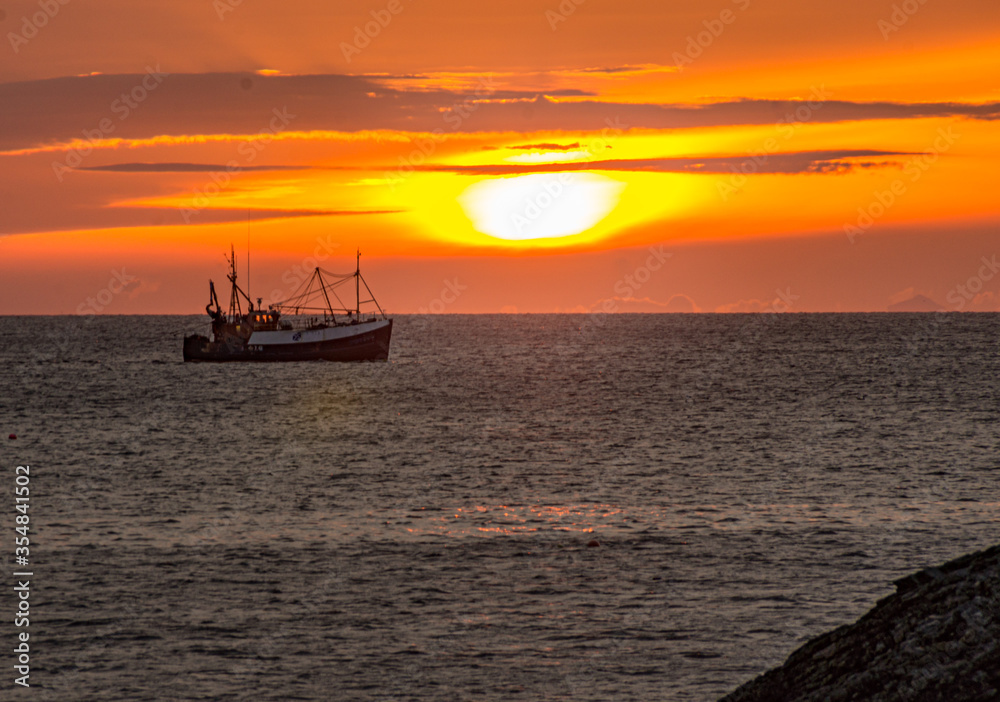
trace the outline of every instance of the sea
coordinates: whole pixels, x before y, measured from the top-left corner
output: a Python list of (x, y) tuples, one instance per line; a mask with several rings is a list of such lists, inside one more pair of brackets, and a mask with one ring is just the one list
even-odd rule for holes
[[(809, 638), (857, 619), (912, 571), (994, 544), (1000, 527), (1000, 314), (572, 315), (396, 315), (389, 361), (376, 363), (198, 364), (181, 362), (184, 332), (206, 329), (203, 316), (0, 317), (0, 424), (6, 503), (0, 698), (42, 700), (715, 700), (782, 661)], [(30, 466), (30, 563), (14, 563), (17, 465)], [(30, 627), (14, 628), (14, 572), (30, 571)], [(30, 632), (30, 690), (14, 685), (16, 635)]]

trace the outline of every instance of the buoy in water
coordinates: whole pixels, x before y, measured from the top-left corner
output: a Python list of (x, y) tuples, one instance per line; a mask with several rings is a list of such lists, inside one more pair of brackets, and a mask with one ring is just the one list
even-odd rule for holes
[(586, 544), (587, 548), (592, 548), (599, 547), (600, 543), (596, 540), (591, 540)]
[(17, 438), (16, 435), (17, 434), (11, 433), (8, 438), (10, 440), (14, 440)]

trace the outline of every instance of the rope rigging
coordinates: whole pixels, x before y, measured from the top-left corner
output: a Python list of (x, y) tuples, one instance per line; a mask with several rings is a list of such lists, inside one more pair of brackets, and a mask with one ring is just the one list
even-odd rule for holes
[[(316, 267), (310, 277), (301, 283), (287, 299), (270, 304), (270, 309), (297, 315), (301, 312), (323, 312), (330, 315), (340, 312), (349, 315), (356, 314), (360, 316), (361, 304), (374, 303), (383, 319), (385, 314), (362, 276), (361, 277), (359, 264), (355, 272), (344, 274), (335, 273)], [(355, 278), (356, 300), (354, 307), (348, 307), (338, 294), (336, 289), (350, 281)], [(360, 299), (360, 286), (362, 282), (370, 298), (364, 300)], [(340, 307), (335, 307), (330, 298), (331, 294)], [(326, 304), (316, 304), (321, 302)]]

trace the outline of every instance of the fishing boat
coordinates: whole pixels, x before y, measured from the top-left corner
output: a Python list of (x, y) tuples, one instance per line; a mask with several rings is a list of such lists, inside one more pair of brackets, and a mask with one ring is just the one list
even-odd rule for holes
[[(183, 356), (185, 361), (218, 362), (254, 361), (266, 362), (287, 361), (374, 361), (388, 359), (392, 322), (382, 310), (360, 272), (360, 252), (358, 252), (356, 271), (344, 275), (333, 274), (316, 267), (312, 273), (287, 300), (271, 304), (263, 311), (261, 297), (255, 306), (250, 296), (238, 285), (235, 253), (231, 248), (228, 277), (231, 283), (231, 296), (228, 312), (221, 309), (213, 281), (209, 280), (210, 296), (206, 311), (211, 318), (211, 338), (197, 333), (184, 337)], [(345, 305), (338, 295), (338, 289), (349, 284), (354, 279), (355, 304), (353, 308)], [(377, 312), (362, 313), (362, 305), (372, 304)], [(360, 287), (365, 288), (369, 299), (361, 300)]]

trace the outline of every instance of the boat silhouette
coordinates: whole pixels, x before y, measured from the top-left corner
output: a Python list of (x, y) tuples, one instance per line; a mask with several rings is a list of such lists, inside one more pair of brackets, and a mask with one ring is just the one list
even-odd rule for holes
[[(228, 311), (222, 311), (213, 281), (209, 280), (210, 296), (206, 311), (211, 318), (212, 337), (196, 334), (184, 337), (183, 356), (185, 361), (215, 362), (342, 361), (364, 361), (387, 360), (393, 321), (385, 315), (360, 273), (360, 250), (357, 255), (356, 271), (348, 274), (333, 274), (318, 267), (289, 299), (269, 305), (267, 310), (261, 309), (261, 297), (254, 306), (251, 296), (238, 285), (235, 252), (231, 249), (228, 277), (231, 283), (231, 296)], [(354, 280), (355, 306), (349, 309), (340, 299), (336, 290)], [(362, 304), (374, 304), (377, 313), (362, 314)], [(362, 284), (370, 298), (362, 301), (360, 294)], [(334, 300), (342, 306), (333, 306)]]

